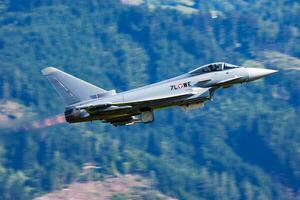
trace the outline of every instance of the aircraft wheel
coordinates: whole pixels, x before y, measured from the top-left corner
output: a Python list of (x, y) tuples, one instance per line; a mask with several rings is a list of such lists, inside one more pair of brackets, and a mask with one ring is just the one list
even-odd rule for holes
[(153, 121), (154, 119), (154, 115), (153, 111), (144, 111), (146, 112), (142, 112), (141, 115), (141, 121), (144, 123), (149, 123)]

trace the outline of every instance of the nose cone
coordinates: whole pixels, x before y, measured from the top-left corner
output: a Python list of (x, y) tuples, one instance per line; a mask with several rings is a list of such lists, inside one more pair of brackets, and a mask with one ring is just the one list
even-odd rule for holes
[(249, 78), (248, 81), (251, 81), (256, 80), (261, 78), (275, 73), (279, 71), (278, 70), (274, 70), (261, 68), (247, 68), (248, 74), (249, 74)]

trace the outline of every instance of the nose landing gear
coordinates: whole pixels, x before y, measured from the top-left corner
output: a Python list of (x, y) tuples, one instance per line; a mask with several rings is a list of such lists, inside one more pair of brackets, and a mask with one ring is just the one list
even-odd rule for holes
[(212, 101), (213, 101), (213, 96), (215, 92), (217, 89), (218, 88), (212, 88), (210, 89), (209, 90), (209, 100)]

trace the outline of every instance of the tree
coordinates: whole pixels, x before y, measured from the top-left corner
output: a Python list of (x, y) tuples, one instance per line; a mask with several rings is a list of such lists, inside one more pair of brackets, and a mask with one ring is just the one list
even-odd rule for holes
[(151, 154), (155, 156), (160, 156), (161, 154), (161, 150), (160, 143), (154, 133), (151, 132), (148, 138), (148, 143), (146, 151)]

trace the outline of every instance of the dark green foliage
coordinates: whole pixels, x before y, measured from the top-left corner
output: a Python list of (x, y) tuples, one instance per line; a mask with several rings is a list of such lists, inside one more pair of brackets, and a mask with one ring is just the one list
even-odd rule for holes
[[(64, 108), (59, 98), (39, 71), (44, 67), (52, 65), (107, 89), (125, 90), (178, 75), (207, 62), (222, 61), (238, 64), (248, 63), (255, 64), (252, 60), (258, 60), (267, 67), (281, 69), (279, 74), (250, 84), (217, 91), (214, 102), (208, 102), (204, 108), (186, 113), (177, 109), (157, 111), (154, 124), (138, 125), (134, 127), (114, 127), (96, 122), (76, 125), (64, 124), (49, 128), (26, 131), (21, 129), (1, 130), (0, 143), (0, 199), (29, 199), (43, 193), (59, 189), (73, 181), (100, 179), (103, 174), (140, 173), (151, 178), (154, 186), (168, 195), (183, 199), (297, 199), (298, 189), (300, 185), (300, 137), (299, 120), (300, 116), (299, 71), (285, 71), (279, 61), (285, 64), (300, 62), (291, 56), (300, 57), (299, 38), (300, 27), (299, 20), (300, 7), (298, 1), (225, 1), (201, 1), (195, 5), (199, 8), (199, 13), (192, 15), (185, 15), (174, 10), (162, 9), (151, 11), (144, 5), (136, 7), (122, 5), (118, 0), (106, 1), (65, 1), (61, 4), (57, 1), (10, 1), (0, 2), (0, 97), (23, 104), (40, 119), (63, 112)], [(92, 163), (99, 167), (92, 178), (83, 173), (83, 168), (86, 163)], [(217, 18), (212, 18), (211, 12), (216, 10), (220, 13)], [(112, 199), (127, 199), (126, 195), (117, 195)]]
[(150, 135), (148, 139), (148, 143), (146, 151), (151, 154), (156, 156), (160, 156), (161, 154), (161, 149), (160, 144), (158, 140), (155, 136), (154, 133), (150, 133)]

